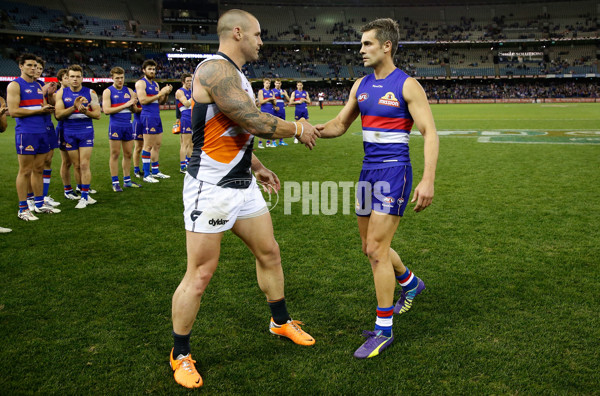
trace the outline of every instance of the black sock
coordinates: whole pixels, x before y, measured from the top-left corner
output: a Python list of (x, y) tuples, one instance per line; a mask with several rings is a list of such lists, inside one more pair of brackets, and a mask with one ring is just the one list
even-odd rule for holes
[(190, 345), (190, 340), (191, 332), (186, 335), (179, 335), (173, 332), (174, 343), (173, 356), (175, 359), (180, 355), (184, 356), (189, 354), (191, 350)]
[(286, 307), (285, 298), (275, 301), (268, 301), (268, 304), (271, 310), (272, 316), (275, 323), (279, 325), (285, 324), (287, 321), (291, 319), (288, 312)]

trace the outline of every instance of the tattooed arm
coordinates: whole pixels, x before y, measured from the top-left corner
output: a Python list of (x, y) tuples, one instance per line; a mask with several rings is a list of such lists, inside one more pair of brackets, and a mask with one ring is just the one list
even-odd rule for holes
[[(193, 81), (194, 101), (198, 103), (209, 103), (214, 102), (220, 110), (230, 119), (252, 134), (265, 139), (272, 139), (298, 136), (300, 141), (310, 148), (314, 146), (315, 139), (320, 135), (306, 120), (300, 120), (298, 124), (284, 121), (270, 114), (260, 112), (248, 94), (242, 87), (241, 80), (234, 66), (224, 60), (213, 60), (204, 63), (198, 70)], [(301, 138), (299, 136), (302, 132), (302, 127), (304, 131)]]

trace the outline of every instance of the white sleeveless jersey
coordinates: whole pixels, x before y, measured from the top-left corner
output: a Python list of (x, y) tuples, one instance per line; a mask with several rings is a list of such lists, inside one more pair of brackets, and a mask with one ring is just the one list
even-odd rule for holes
[[(195, 103), (192, 91), (192, 128), (193, 152), (188, 164), (187, 172), (198, 180), (224, 187), (242, 189), (248, 188), (252, 180), (251, 163), (253, 144), (253, 136), (221, 112), (215, 103)], [(204, 60), (197, 67), (193, 76), (204, 63), (219, 60), (227, 60), (235, 67), (240, 78), (241, 86), (247, 93), (251, 101), (255, 103), (255, 97), (250, 83), (244, 75), (230, 59), (225, 54), (220, 53)]]

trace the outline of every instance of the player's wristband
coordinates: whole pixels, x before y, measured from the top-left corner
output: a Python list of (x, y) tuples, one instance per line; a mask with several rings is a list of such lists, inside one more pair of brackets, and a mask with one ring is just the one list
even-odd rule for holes
[(300, 135), (297, 135), (296, 133), (296, 137), (297, 137), (299, 141), (302, 136), (304, 132), (304, 127), (302, 123), (297, 122), (296, 124), (300, 124), (301, 127), (301, 131)]
[(298, 135), (298, 122), (294, 122), (295, 128), (295, 132), (294, 136), (297, 137)]

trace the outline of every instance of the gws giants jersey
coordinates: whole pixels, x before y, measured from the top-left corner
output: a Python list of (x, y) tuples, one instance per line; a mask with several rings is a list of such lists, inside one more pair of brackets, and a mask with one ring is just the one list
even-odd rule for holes
[[(194, 103), (192, 95), (192, 128), (193, 152), (188, 164), (187, 172), (193, 177), (202, 181), (224, 187), (242, 189), (248, 188), (252, 180), (251, 164), (253, 141), (253, 135), (228, 118), (219, 109), (215, 103)], [(254, 104), (255, 98), (251, 85), (244, 75), (231, 60), (224, 54), (218, 53), (212, 57), (201, 62), (196, 69), (195, 74), (204, 63), (216, 60), (227, 60), (235, 66), (243, 87)]]
[(384, 79), (376, 80), (374, 74), (370, 74), (364, 77), (359, 85), (356, 96), (361, 115), (364, 152), (363, 169), (376, 169), (410, 164), (409, 145), (409, 135), (414, 122), (403, 97), (403, 87), (406, 80), (409, 76), (401, 70), (396, 69)]

